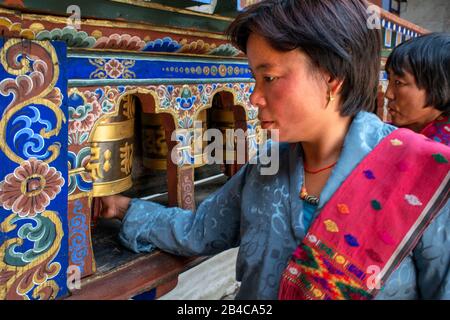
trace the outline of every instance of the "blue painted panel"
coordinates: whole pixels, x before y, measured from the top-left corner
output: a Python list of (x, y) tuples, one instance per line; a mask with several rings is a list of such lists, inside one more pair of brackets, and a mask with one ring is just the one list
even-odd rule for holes
[[(66, 47), (65, 43), (33, 42), (11, 39), (5, 40), (0, 38), (1, 61), (0, 68), (0, 162), (0, 223), (2, 227), (2, 238), (0, 238), (0, 250), (4, 254), (0, 264), (0, 278), (4, 280), (8, 289), (5, 293), (0, 290), (0, 299), (53, 299), (67, 294), (67, 279), (66, 272), (68, 265), (67, 187), (68, 177), (67, 154), (67, 106)], [(12, 65), (22, 60), (28, 63), (16, 66)]]
[(243, 82), (247, 82), (252, 81), (252, 76), (246, 61), (238, 60), (226, 60), (206, 59), (193, 58), (188, 60), (184, 58), (125, 55), (116, 56), (104, 55), (98, 55), (69, 54), (68, 63), (73, 67), (68, 70), (69, 86), (104, 85), (156, 84), (167, 83), (184, 83), (182, 84), (192, 83)]

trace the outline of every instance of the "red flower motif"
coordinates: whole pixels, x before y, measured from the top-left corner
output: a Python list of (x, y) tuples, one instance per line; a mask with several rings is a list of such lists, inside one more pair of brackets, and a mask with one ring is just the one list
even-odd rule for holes
[(68, 130), (69, 134), (80, 132), (89, 132), (92, 128), (96, 119), (94, 115), (95, 114), (89, 114), (82, 120), (74, 120), (70, 122), (69, 121), (69, 126)]
[(94, 115), (95, 119), (99, 118), (103, 113), (101, 107), (101, 106), (98, 100), (97, 94), (94, 92), (88, 91), (84, 91), (83, 93), (86, 99), (86, 102), (90, 104), (91, 104), (93, 109), (91, 113)]
[(112, 59), (106, 63), (105, 66), (105, 70), (108, 75), (112, 78), (117, 78), (121, 76), (125, 69), (122, 63), (119, 61), (115, 59)]
[(79, 94), (83, 97), (84, 105), (80, 105), (75, 107), (75, 112), (71, 115), (71, 119), (68, 126), (68, 133), (71, 134), (82, 132), (90, 132), (95, 122), (102, 114), (101, 106), (95, 93), (90, 91), (85, 91)]
[(24, 162), (11, 173), (6, 176), (4, 181), (0, 185), (0, 203), (5, 209), (10, 210), (22, 217), (28, 216), (32, 217), (39, 213), (43, 212), (50, 202), (50, 200), (53, 200), (60, 191), (65, 182), (59, 171), (39, 159), (31, 158)]

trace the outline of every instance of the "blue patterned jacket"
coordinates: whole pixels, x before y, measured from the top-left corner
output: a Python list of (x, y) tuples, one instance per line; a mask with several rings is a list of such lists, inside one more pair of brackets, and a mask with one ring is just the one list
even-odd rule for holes
[[(294, 250), (304, 237), (309, 226), (298, 194), (303, 180), (303, 171), (300, 147), (292, 148), (287, 144), (280, 144), (280, 169), (276, 175), (260, 175), (260, 164), (247, 164), (220, 189), (203, 201), (195, 213), (178, 208), (167, 208), (152, 202), (133, 199), (123, 222), (119, 237), (124, 245), (136, 252), (147, 252), (157, 248), (179, 255), (212, 255), (227, 249), (239, 246), (235, 278), (242, 283), (236, 299), (277, 299), (281, 274)], [(429, 226), (415, 248), (390, 277), (376, 299), (450, 299), (450, 200)], [(322, 192), (319, 207), (312, 219), (317, 215), (340, 185), (357, 165), (381, 140), (396, 128), (381, 121), (373, 114), (360, 112), (353, 121), (346, 137), (340, 158)]]

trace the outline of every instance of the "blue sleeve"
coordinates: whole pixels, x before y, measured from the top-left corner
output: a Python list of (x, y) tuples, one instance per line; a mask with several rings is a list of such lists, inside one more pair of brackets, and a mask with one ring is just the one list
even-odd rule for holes
[(240, 233), (241, 193), (249, 165), (246, 165), (236, 174), (220, 189), (206, 198), (194, 212), (176, 207), (165, 207), (156, 203), (137, 199), (133, 199), (123, 221), (119, 236), (119, 238), (124, 245), (135, 252), (149, 252), (156, 248), (172, 253), (185, 256), (200, 255), (211, 255), (239, 245)]
[(441, 299), (450, 300), (450, 208), (450, 201), (447, 199), (447, 203), (438, 215), (427, 228), (421, 239), (414, 250), (413, 255), (417, 271), (417, 282), (421, 299)]

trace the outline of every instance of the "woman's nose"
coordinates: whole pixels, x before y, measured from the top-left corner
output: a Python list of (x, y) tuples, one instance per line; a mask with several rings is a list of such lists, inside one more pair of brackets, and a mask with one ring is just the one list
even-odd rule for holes
[(395, 96), (392, 88), (392, 84), (390, 80), (389, 83), (385, 93), (385, 98), (387, 98), (389, 100), (394, 100)]
[(265, 106), (265, 102), (263, 93), (262, 92), (256, 84), (251, 95), (250, 96), (250, 101), (253, 106), (260, 108)]

